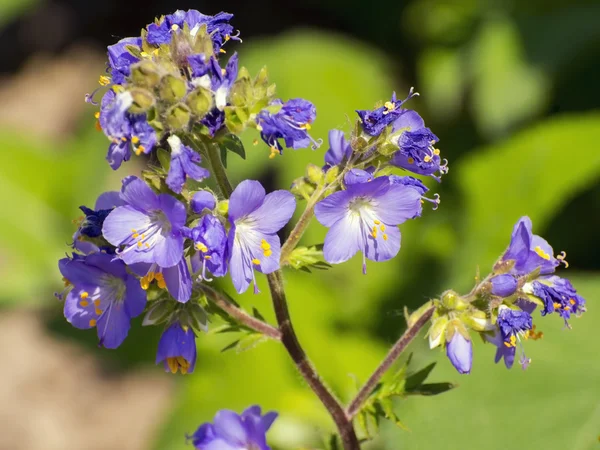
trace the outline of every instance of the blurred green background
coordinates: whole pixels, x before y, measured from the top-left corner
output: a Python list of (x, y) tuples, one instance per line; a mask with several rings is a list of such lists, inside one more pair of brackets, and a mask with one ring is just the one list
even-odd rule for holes
[[(119, 179), (142, 168), (131, 161), (115, 174), (104, 161), (107, 140), (94, 129), (94, 108), (82, 102), (104, 67), (104, 47), (122, 37), (134, 35), (156, 15), (192, 7), (212, 15), (222, 9), (237, 14), (232, 23), (241, 29), (244, 43), (228, 45), (253, 73), (266, 64), (282, 98), (304, 97), (316, 103), (318, 115), (311, 134), (326, 139), (329, 128), (349, 129), (356, 109), (370, 108), (396, 90), (400, 97), (413, 85), (422, 95), (411, 103), (441, 140), (439, 146), (451, 169), (441, 185), (426, 181), (443, 199), (439, 211), (426, 210), (421, 219), (402, 225), (402, 249), (398, 258), (387, 263), (370, 263), (368, 276), (361, 276), (359, 259), (316, 275), (286, 271), (290, 309), (300, 339), (322, 376), (339, 396), (348, 401), (355, 391), (355, 378), (363, 382), (405, 327), (402, 308), (414, 309), (446, 289), (470, 290), (478, 266), (485, 275), (508, 243), (513, 224), (523, 214), (532, 217), (535, 232), (546, 237), (557, 251), (566, 250), (571, 267), (566, 274), (588, 301), (588, 312), (567, 331), (558, 317), (536, 318), (545, 339), (527, 343), (526, 350), (533, 363), (526, 372), (493, 364), (494, 347), (477, 343), (472, 375), (459, 376), (439, 351), (430, 352), (421, 339), (413, 345), (415, 368), (439, 359), (431, 380), (456, 382), (460, 387), (439, 397), (413, 397), (397, 402), (396, 411), (410, 432), (386, 425), (370, 449), (482, 449), (579, 450), (600, 448), (600, 357), (595, 325), (598, 321), (600, 226), (600, 84), (600, 3), (591, 1), (528, 1), (427, 0), (364, 2), (356, 0), (307, 0), (296, 5), (272, 0), (218, 2), (106, 1), (93, 4), (85, 0), (42, 1), (0, 0), (0, 146), (3, 155), (0, 173), (0, 356), (4, 368), (0, 386), (0, 447), (4, 449), (185, 449), (185, 436), (223, 407), (238, 410), (256, 402), (281, 414), (269, 436), (275, 449), (321, 448), (320, 433), (333, 425), (280, 346), (270, 342), (241, 353), (219, 351), (235, 338), (227, 335), (199, 335), (197, 371), (192, 375), (173, 378), (152, 365), (160, 329), (142, 329), (138, 320), (124, 345), (118, 351), (98, 350), (94, 333), (70, 329), (52, 292), (62, 289), (56, 262), (66, 251), (80, 204), (92, 205), (99, 192), (120, 188)], [(269, 160), (263, 145), (253, 146), (254, 133), (246, 133), (247, 161), (230, 157), (230, 176), (235, 183), (245, 178), (260, 179), (271, 188), (286, 188), (311, 163), (321, 164), (327, 145), (318, 150), (287, 151), (283, 157)], [(272, 322), (265, 278), (258, 279), (264, 294), (234, 296), (246, 309), (256, 306)], [(304, 244), (321, 243), (326, 230), (315, 223), (303, 239)], [(229, 279), (220, 286), (233, 293)]]

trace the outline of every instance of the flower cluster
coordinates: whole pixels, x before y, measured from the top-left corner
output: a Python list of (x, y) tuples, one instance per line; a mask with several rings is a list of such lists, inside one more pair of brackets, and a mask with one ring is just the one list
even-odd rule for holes
[(525, 355), (523, 343), (527, 339), (537, 340), (543, 336), (533, 323), (533, 313), (539, 306), (542, 316), (556, 313), (565, 321), (566, 327), (570, 327), (568, 320), (585, 312), (585, 301), (576, 291), (570, 281), (552, 274), (561, 263), (568, 267), (564, 252), (556, 256), (547, 241), (533, 233), (531, 219), (523, 217), (515, 224), (509, 247), (495, 265), (492, 273), (475, 287), (471, 293), (462, 297), (449, 290), (437, 303), (429, 336), (431, 348), (445, 343), (447, 355), (459, 373), (469, 373), (472, 365), (472, 345), (468, 329), (480, 333), (484, 339), (497, 347), (495, 361), (503, 359), (507, 368), (511, 368), (518, 353), (521, 366), (525, 369), (532, 360)]

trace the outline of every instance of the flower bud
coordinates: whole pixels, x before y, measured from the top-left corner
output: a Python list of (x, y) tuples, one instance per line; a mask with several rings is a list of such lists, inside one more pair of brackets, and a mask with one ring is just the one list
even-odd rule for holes
[(472, 310), (470, 311), (466, 311), (461, 317), (461, 319), (465, 325), (472, 329), (476, 331), (487, 331), (491, 330), (495, 328), (495, 326), (492, 322), (491, 318), (487, 317), (486, 313), (484, 311), (476, 310)]
[(187, 96), (186, 101), (187, 106), (189, 107), (193, 114), (199, 117), (203, 117), (212, 109), (213, 105), (213, 95), (209, 90), (202, 87), (198, 87)]
[(204, 209), (213, 210), (216, 205), (216, 200), (214, 196), (211, 192), (205, 190), (203, 191), (199, 191), (195, 193), (191, 201), (191, 208), (195, 213), (200, 214)]
[(221, 200), (217, 205), (216, 210), (218, 214), (222, 216), (226, 216), (228, 213), (229, 201), (227, 200)]
[(159, 67), (151, 61), (145, 60), (137, 63), (131, 66), (131, 81), (137, 86), (152, 88), (159, 84), (161, 77)]
[(187, 86), (185, 80), (179, 78), (172, 75), (167, 75), (161, 79), (159, 89), (159, 93), (161, 100), (165, 101), (172, 104), (177, 102), (184, 97), (187, 91)]
[(308, 181), (305, 177), (301, 177), (293, 181), (290, 192), (300, 199), (308, 199), (314, 193), (315, 189), (314, 185), (308, 182)]
[(335, 181), (339, 174), (339, 167), (337, 166), (333, 166), (327, 170), (327, 172), (325, 176), (325, 184), (329, 184)]
[(431, 349), (438, 347), (442, 342), (444, 338), (447, 326), (448, 326), (449, 320), (447, 316), (442, 316), (434, 320), (428, 334), (429, 340), (429, 344)]
[(195, 331), (208, 331), (208, 317), (206, 312), (199, 304), (190, 302), (186, 307), (187, 317), (187, 321)]
[(469, 374), (472, 367), (472, 360), (473, 356), (472, 351), (472, 343), (465, 327), (459, 320), (455, 319), (449, 323), (446, 334), (446, 354), (452, 364), (460, 374)]
[(186, 105), (180, 103), (170, 108), (167, 112), (166, 122), (169, 128), (176, 130), (182, 129), (186, 128), (188, 124), (191, 117), (191, 113), (189, 109)]
[(502, 297), (508, 297), (515, 293), (517, 289), (517, 279), (513, 275), (507, 274), (504, 274), (495, 276), (490, 280), (491, 286), (491, 294)]
[(167, 320), (170, 316), (173, 311), (175, 303), (171, 301), (165, 300), (160, 300), (155, 302), (149, 309), (146, 313), (143, 320), (143, 326), (156, 325), (161, 323)]
[(322, 180), (324, 175), (322, 170), (320, 167), (313, 164), (308, 164), (306, 171), (306, 175), (309, 181), (315, 185), (319, 184)]
[(450, 310), (463, 310), (468, 307), (468, 303), (463, 300), (457, 293), (451, 290), (448, 290), (442, 294), (441, 301), (442, 305), (446, 308)]
[(149, 109), (153, 107), (155, 103), (155, 99), (151, 92), (145, 89), (141, 88), (133, 88), (129, 90), (129, 91), (133, 98), (133, 102), (129, 109), (129, 112), (136, 114), (146, 113)]

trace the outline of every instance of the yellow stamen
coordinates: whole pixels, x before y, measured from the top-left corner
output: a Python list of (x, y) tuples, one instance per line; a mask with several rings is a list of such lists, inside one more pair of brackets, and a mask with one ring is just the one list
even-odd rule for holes
[(226, 43), (228, 41), (230, 40), (230, 37), (227, 33), (224, 38)]
[(89, 326), (93, 327), (96, 326), (97, 322), (95, 319), (91, 319), (89, 322)]
[(272, 159), (279, 155), (279, 150), (275, 147), (270, 147), (270, 152), (269, 159)]
[(553, 305), (555, 309), (559, 309), (561, 308), (561, 304), (557, 302), (553, 302), (555, 303)]
[[(263, 128), (259, 123), (258, 125), (257, 123), (256, 128), (259, 132), (263, 130)], [(256, 141), (258, 142), (257, 138)]]
[(136, 149), (135, 147), (135, 154), (138, 156), (145, 152), (145, 147), (143, 145), (139, 145)]
[(141, 241), (138, 241), (137, 244), (138, 248), (141, 248), (143, 244)]
[(84, 291), (80, 293), (80, 298), (83, 300), (87, 299), (89, 297), (89, 293), (86, 291)]
[(433, 151), (434, 155), (440, 155), (440, 150), (438, 149), (434, 149)]
[(210, 260), (211, 258), (211, 256), (209, 255), (205, 255), (204, 258), (206, 260)]
[(196, 243), (195, 246), (196, 250), (198, 250), (204, 253), (209, 251), (206, 245), (202, 243)]
[(102, 131), (102, 128), (99, 121), (97, 120), (95, 124), (95, 129), (98, 131)]
[(95, 306), (95, 307), (99, 307), (100, 305), (100, 299), (97, 299), (93, 301), (93, 302)]
[(269, 250), (271, 247), (269, 243), (264, 239), (262, 239), (261, 242), (261, 248), (264, 250)]
[(569, 301), (571, 305), (575, 305), (576, 303), (577, 302), (573, 299), (570, 299)]
[(382, 236), (385, 241), (389, 240), (388, 239), (388, 235), (387, 234), (383, 234), (383, 236)]
[(265, 250), (263, 253), (265, 257), (270, 257), (272, 254), (272, 250), (268, 249), (270, 250)]
[(94, 115), (95, 118), (98, 119), (99, 119), (100, 115), (100, 112), (96, 112)]
[(177, 31), (179, 28), (180, 27), (176, 24), (174, 24), (171, 26), (171, 30), (173, 31)]
[(167, 364), (170, 370), (173, 374), (177, 373), (179, 366), (177, 362), (176, 358), (170, 357), (166, 359), (167, 363)]
[(142, 288), (142, 289), (147, 290), (149, 287), (150, 283), (154, 280), (155, 276), (155, 272), (150, 272), (140, 279), (140, 284)]
[(81, 306), (85, 308), (85, 307), (89, 306), (89, 302), (86, 300), (81, 300), (80, 303)]
[(165, 280), (161, 278), (162, 279), (157, 279), (157, 285), (160, 289), (164, 289), (166, 288), (166, 284)]
[(95, 312), (97, 315), (101, 315), (102, 314), (102, 310), (98, 308), (95, 308)]
[(260, 260), (259, 260), (255, 258), (250, 261), (255, 265), (259, 265), (260, 264)]
[(126, 137), (122, 137), (121, 140), (122, 142), (126, 142), (127, 140), (127, 138)]
[(225, 54), (227, 52), (225, 50), (221, 48), (220, 50), (220, 54), (221, 53)]
[(311, 127), (310, 123), (307, 123), (300, 125), (300, 128), (306, 130), (310, 130), (311, 128)]
[(409, 157), (407, 161), (408, 161), (409, 164), (414, 164), (415, 160), (413, 159), (415, 158)]
[(380, 229), (383, 233), (384, 232), (386, 228), (385, 225), (382, 224), (380, 227)]
[(132, 238), (136, 239), (137, 238), (139, 237), (139, 233), (134, 233), (133, 235), (132, 233)]
[(62, 277), (62, 280), (64, 284), (64, 287), (67, 287), (72, 284), (70, 282), (66, 277)]
[(163, 273), (161, 272), (159, 272), (154, 274), (154, 278), (158, 281), (163, 280), (164, 278)]
[(375, 229), (371, 235), (373, 238), (377, 239), (377, 232)]
[(99, 84), (103, 86), (108, 86), (106, 85), (110, 84), (110, 78), (106, 76), (103, 75), (99, 77)]
[(138, 136), (133, 136), (131, 139), (131, 140), (134, 145), (139, 143), (140, 140)]
[(550, 260), (550, 255), (547, 254), (540, 246), (536, 246), (534, 249), (534, 250), (538, 255), (544, 259), (549, 260)]
[(383, 112), (384, 115), (386, 115), (390, 112), (394, 111), (396, 107), (395, 104), (389, 101), (386, 101), (384, 105), (385, 109)]
[(379, 225), (382, 223), (378, 220), (375, 220), (374, 223), (375, 225)]
[(424, 157), (424, 161), (426, 162), (430, 162), (432, 159), (433, 158), (429, 155), (427, 155)]

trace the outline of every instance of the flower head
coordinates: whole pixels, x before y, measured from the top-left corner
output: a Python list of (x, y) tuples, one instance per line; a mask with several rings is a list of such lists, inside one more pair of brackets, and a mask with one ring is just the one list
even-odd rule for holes
[(202, 213), (205, 208), (211, 211), (216, 207), (216, 200), (213, 194), (209, 191), (203, 190), (204, 191), (199, 191), (194, 194), (190, 203), (190, 205), (193, 211), (198, 214)]
[(460, 374), (469, 374), (471, 370), (473, 357), (472, 342), (470, 339), (464, 336), (458, 330), (448, 336), (450, 337), (446, 344), (446, 354), (452, 364)]
[(168, 175), (167, 174), (166, 183), (173, 192), (181, 193), (187, 176), (197, 181), (201, 181), (210, 175), (208, 170), (197, 165), (201, 162), (201, 156), (189, 147), (183, 144), (178, 136), (172, 134), (167, 140), (171, 150), (171, 158)]
[(555, 271), (555, 269), (564, 258), (564, 254), (555, 259), (553, 250), (546, 240), (532, 233), (532, 224), (529, 217), (524, 216), (515, 224), (512, 235), (510, 244), (508, 248), (501, 259), (503, 261), (513, 261), (513, 266), (510, 272), (516, 275), (525, 275), (539, 269), (541, 274), (549, 274)]
[(385, 128), (401, 116), (405, 110), (401, 109), (402, 104), (414, 96), (419, 95), (411, 89), (407, 98), (403, 100), (397, 100), (395, 91), (392, 95), (391, 100), (385, 103), (384, 106), (377, 108), (374, 110), (358, 110), (356, 111), (362, 122), (362, 126), (365, 132), (372, 136), (379, 136)]
[(173, 298), (182, 303), (186, 303), (191, 297), (193, 284), (186, 259), (183, 255), (180, 260), (176, 265), (169, 267), (162, 267), (155, 263), (134, 263), (128, 266), (134, 273), (140, 276), (140, 284), (143, 289), (147, 290), (152, 282), (156, 280), (156, 285), (161, 289), (166, 289)]
[(529, 302), (517, 304), (524, 307), (522, 310), (514, 309), (501, 305), (499, 309), (497, 323), (498, 327), (493, 336), (485, 335), (487, 340), (497, 346), (495, 360), (496, 364), (502, 357), (507, 368), (511, 368), (514, 363), (515, 356), (518, 348), (521, 355), (519, 361), (523, 368), (526, 369), (532, 360), (526, 357), (522, 343), (522, 339), (538, 339), (542, 337), (542, 332), (536, 332), (532, 322), (531, 313), (536, 306), (531, 307)]
[(181, 260), (183, 253), (183, 245), (184, 239), (181, 232), (186, 220), (186, 207), (179, 201), (168, 194), (157, 194), (140, 179), (136, 177), (131, 176), (124, 179), (120, 197), (127, 204), (115, 208), (104, 221), (102, 230), (104, 238), (115, 247), (122, 248), (117, 254), (127, 265), (140, 262), (149, 263), (155, 263), (159, 266), (165, 268), (177, 265)]
[(329, 166), (341, 165), (350, 159), (352, 152), (352, 148), (349, 142), (345, 138), (344, 131), (333, 129), (329, 131), (329, 148), (324, 155), (325, 163)]
[(248, 408), (241, 415), (229, 410), (222, 410), (217, 413), (212, 423), (206, 423), (200, 426), (193, 435), (189, 437), (196, 449), (201, 450), (205, 449), (226, 450), (271, 450), (266, 441), (266, 434), (277, 417), (277, 413), (271, 411), (262, 416), (260, 407), (255, 405)]
[(491, 285), (491, 290), (492, 294), (497, 296), (504, 297), (508, 297), (512, 295), (516, 292), (518, 283), (516, 277), (510, 274), (502, 274), (493, 277), (490, 279)]
[(127, 46), (134, 46), (140, 48), (142, 45), (142, 39), (139, 37), (129, 37), (120, 40), (115, 44), (108, 46), (108, 52), (109, 69), (112, 80), (112, 84), (123, 84), (125, 80), (130, 74), (131, 70), (130, 69), (131, 66), (140, 60), (128, 51)]
[(315, 208), (315, 214), (318, 221), (329, 229), (324, 244), (324, 257), (330, 263), (340, 263), (348, 260), (359, 251), (363, 251), (363, 272), (366, 272), (366, 258), (375, 261), (384, 261), (393, 258), (400, 250), (400, 232), (397, 226), (407, 220), (419, 216), (421, 212), (421, 194), (415, 187), (390, 183), (389, 177), (378, 177), (369, 182), (358, 183), (347, 185), (347, 190), (336, 192), (318, 203)]
[(159, 341), (156, 358), (156, 364), (163, 363), (167, 372), (175, 373), (179, 370), (182, 374), (193, 373), (195, 367), (197, 352), (196, 354), (195, 332), (188, 326), (182, 326), (178, 321), (171, 324), (163, 333)]
[(103, 253), (93, 253), (85, 256), (75, 255), (71, 258), (64, 258), (59, 261), (59, 268), (63, 276), (72, 287), (65, 300), (64, 313), (67, 321), (77, 328), (84, 329), (96, 327), (100, 344), (107, 348), (117, 348), (127, 336), (130, 326), (130, 320), (143, 312), (146, 302), (146, 294), (141, 288), (136, 278), (128, 274), (124, 263), (113, 256)]
[(264, 188), (258, 181), (250, 180), (245, 180), (237, 186), (230, 198), (229, 205), (229, 219), (231, 226), (228, 237), (228, 247), (229, 269), (233, 283), (238, 293), (244, 292), (253, 281), (257, 293), (254, 270), (267, 274), (279, 269), (280, 249), (281, 243), (276, 233), (289, 221), (295, 209), (296, 204), (294, 196), (287, 191), (279, 190), (266, 195)]
[(568, 319), (570, 319), (572, 314), (578, 316), (586, 311), (585, 305), (585, 301), (576, 291), (569, 280), (556, 276), (540, 277), (523, 287), (524, 291), (537, 297), (544, 302), (544, 307), (541, 313), (543, 316), (553, 313), (558, 313), (565, 321), (568, 327)]
[(318, 148), (321, 143), (314, 140), (309, 134), (310, 124), (316, 119), (316, 110), (314, 105), (310, 101), (298, 98), (292, 99), (283, 104), (280, 100), (273, 101), (272, 105), (281, 105), (280, 110), (276, 113), (272, 113), (266, 109), (260, 112), (257, 117), (257, 124), (263, 141), (269, 145), (271, 149), (271, 157), (282, 153), (283, 148), (278, 139), (283, 139), (286, 147), (296, 149), (306, 148), (312, 143), (314, 149)]
[(190, 237), (194, 242), (194, 247), (196, 252), (191, 258), (192, 268), (194, 273), (201, 273), (201, 278), (210, 281), (206, 271), (218, 277), (224, 276), (227, 272), (226, 260), (227, 252), (227, 237), (225, 229), (219, 219), (211, 214), (206, 214), (202, 218), (197, 226), (192, 229), (190, 233)]
[(424, 124), (423, 119), (414, 111), (404, 109), (400, 111), (398, 118), (393, 123), (391, 141), (399, 147), (398, 151), (393, 156), (390, 163), (396, 166), (418, 174), (431, 176), (439, 181), (440, 177), (435, 175), (436, 173), (445, 174), (448, 170), (445, 164), (442, 164), (439, 150), (434, 148), (434, 144), (440, 140)]

